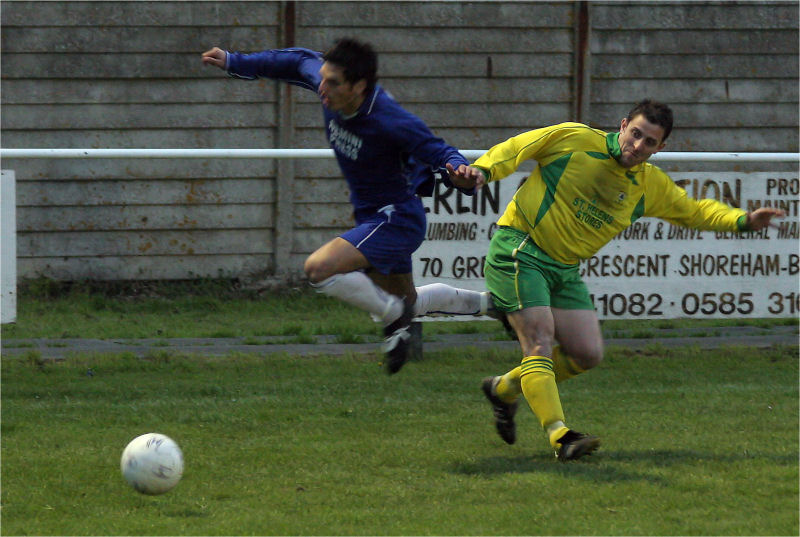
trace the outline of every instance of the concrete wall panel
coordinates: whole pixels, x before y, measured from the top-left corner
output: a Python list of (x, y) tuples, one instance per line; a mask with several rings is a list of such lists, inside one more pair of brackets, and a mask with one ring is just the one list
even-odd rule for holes
[(86, 207), (118, 205), (122, 206), (153, 205), (157, 204), (165, 206), (192, 204), (192, 206), (234, 204), (268, 204), (274, 202), (274, 181), (264, 180), (231, 179), (220, 180), (194, 179), (190, 180), (96, 180), (92, 179), (74, 180), (62, 180), (22, 181), (18, 183), (17, 203), (18, 207), (49, 207), (72, 206)]
[(18, 247), (37, 254), (31, 257), (42, 257), (41, 253), (46, 252), (46, 257), (97, 256), (124, 256), (149, 255), (160, 256), (183, 255), (206, 255), (213, 256), (227, 254), (232, 255), (270, 253), (272, 246), (271, 238), (261, 230), (175, 230), (131, 231), (78, 231), (34, 232), (22, 234), (18, 240)]
[[(354, 35), (372, 42), (380, 54), (380, 82), (447, 142), (465, 149), (484, 149), (528, 129), (575, 119), (612, 130), (634, 102), (647, 95), (673, 104), (677, 123), (668, 148), (685, 151), (798, 151), (798, 2), (589, 2), (585, 54), (576, 53), (577, 4), (570, 2), (242, 2), (4, 1), (1, 8), (2, 114), (3, 147), (246, 148), (277, 147), (326, 148), (317, 95), (270, 80), (242, 81), (201, 65), (198, 54), (214, 45), (246, 53), (290, 44), (323, 50), (340, 35)], [(352, 224), (347, 185), (333, 160), (301, 159), (286, 167), (273, 159), (154, 159), (48, 160), (4, 159), (3, 168), (15, 169), (18, 183), (19, 276), (64, 279), (176, 279), (190, 277), (249, 277), (300, 274), (304, 257)], [(286, 232), (279, 208), (291, 203), (295, 229)], [(289, 98), (295, 114), (280, 115)], [(577, 59), (583, 58), (586, 68), (581, 78)]]
[(25, 227), (19, 230), (24, 232), (43, 231), (87, 231), (102, 230), (106, 231), (157, 230), (196, 230), (259, 229), (263, 231), (269, 229), (273, 224), (271, 207), (263, 205), (238, 205), (192, 206), (171, 205), (145, 206), (115, 206), (95, 207), (90, 210), (82, 206), (62, 206), (45, 209), (20, 207), (21, 220), (25, 223)]
[[(204, 263), (199, 263), (197, 254), (161, 256), (152, 255), (110, 256), (92, 254), (87, 256), (72, 255), (68, 257), (34, 257), (28, 256), (19, 258), (18, 268), (26, 275), (43, 275), (56, 280), (72, 281), (77, 279), (98, 280), (173, 280), (200, 278), (236, 278), (242, 275), (274, 271), (274, 261), (271, 253), (260, 255), (248, 255), (239, 253), (234, 255), (207, 255)], [(302, 254), (294, 257), (293, 262), (302, 266), (302, 259), (308, 254)]]

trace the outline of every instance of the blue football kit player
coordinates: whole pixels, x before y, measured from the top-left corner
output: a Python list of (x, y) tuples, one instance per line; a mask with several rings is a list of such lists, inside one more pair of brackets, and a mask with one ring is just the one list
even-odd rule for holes
[[(457, 150), (434, 135), (422, 120), (402, 108), (377, 82), (377, 55), (369, 44), (345, 37), (324, 53), (302, 48), (270, 50), (247, 54), (214, 48), (202, 54), (203, 63), (224, 69), (229, 75), (243, 79), (272, 78), (317, 92), (321, 100), (327, 138), (349, 187), (356, 226), (317, 249), (305, 260), (304, 271), (311, 284), (320, 292), (337, 298), (368, 312), (384, 325), (384, 351), (387, 355), (387, 369), (390, 374), (398, 372), (407, 359), (410, 323), (414, 316), (431, 312), (458, 314), (485, 314), (489, 303), (487, 294), (436, 284), (415, 288), (412, 275), (412, 255), (423, 241), (426, 228), (425, 210), (420, 197), (432, 194), (437, 172), (449, 183), (446, 170), (456, 170), (464, 174), (479, 174)], [(473, 195), (473, 189), (463, 191)]]

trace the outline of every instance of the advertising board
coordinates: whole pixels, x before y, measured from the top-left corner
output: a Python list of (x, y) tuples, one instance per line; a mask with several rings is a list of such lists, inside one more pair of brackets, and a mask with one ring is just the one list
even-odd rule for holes
[[(758, 232), (732, 233), (689, 230), (655, 218), (641, 218), (590, 258), (581, 262), (581, 273), (590, 290), (600, 319), (709, 318), (742, 317), (795, 317), (800, 314), (798, 201), (800, 182), (795, 172), (686, 172), (671, 174), (672, 179), (694, 199), (711, 198), (749, 210), (763, 206), (783, 208), (787, 214), (785, 218), (773, 220), (774, 226)], [(485, 290), (483, 267), (490, 240), (499, 217), (529, 172), (518, 172), (502, 180), (488, 184), (474, 197), (467, 196), (440, 183), (433, 196), (424, 199), (428, 218), (426, 239), (414, 257), (414, 277), (416, 285), (438, 282), (473, 290)]]

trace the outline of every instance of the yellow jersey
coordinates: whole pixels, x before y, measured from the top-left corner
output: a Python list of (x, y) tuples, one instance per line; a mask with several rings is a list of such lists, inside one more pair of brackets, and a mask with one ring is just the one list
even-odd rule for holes
[(712, 199), (695, 200), (673, 182), (667, 174), (652, 164), (644, 163), (629, 169), (622, 167), (616, 159), (620, 154), (618, 133), (608, 133), (577, 123), (564, 123), (523, 133), (493, 147), (472, 165), (484, 171), (488, 182), (499, 180), (511, 174), (526, 160), (533, 159), (539, 164), (517, 192), (498, 221), (498, 225), (512, 227), (530, 234), (535, 243), (555, 260), (565, 264), (574, 264), (593, 255), (615, 236), (642, 216), (657, 217), (677, 225), (698, 229), (720, 231), (738, 231), (744, 227), (746, 212)]

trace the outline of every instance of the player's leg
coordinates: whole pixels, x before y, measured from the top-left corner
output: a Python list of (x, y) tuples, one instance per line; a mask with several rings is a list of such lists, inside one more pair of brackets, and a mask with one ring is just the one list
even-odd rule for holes
[(418, 300), (417, 289), (414, 285), (413, 281), (413, 277), (411, 273), (395, 274), (382, 274), (373, 270), (369, 270), (366, 274), (373, 282), (376, 285), (388, 293), (403, 298), (408, 305), (413, 307)]
[[(567, 267), (550, 266), (548, 273), (553, 291), (550, 298), (555, 340), (561, 345), (551, 344), (551, 356), (555, 383), (569, 379), (597, 365), (602, 359), (602, 338), (598, 320), (587, 288), (580, 276), (577, 266)], [(550, 444), (555, 448), (557, 457), (562, 461), (576, 459), (593, 452), (600, 444), (599, 438), (569, 429), (554, 430), (551, 426), (549, 433)], [(525, 390), (525, 370), (523, 366), (521, 373), (523, 388)]]
[[(412, 273), (383, 275), (373, 270), (367, 273), (377, 285), (391, 294), (404, 297), (406, 304), (412, 303), (412, 316), (433, 315), (468, 315), (473, 316), (491, 314), (495, 312), (489, 293), (462, 289), (439, 283), (431, 284), (414, 288)], [(395, 325), (384, 330), (388, 334), (394, 334), (398, 329), (402, 330), (393, 339), (401, 338), (408, 348), (422, 343), (413, 338), (421, 338), (420, 331), (408, 330), (404, 322), (406, 318), (399, 318)], [(387, 357), (387, 368), (390, 373), (398, 371), (406, 361), (407, 357), (398, 351)], [(387, 343), (387, 348), (392, 345)]]
[[(551, 308), (554, 319), (555, 329), (555, 338), (558, 344), (552, 346), (552, 356), (556, 381), (560, 383), (576, 376), (596, 366), (603, 360), (603, 339), (596, 313), (592, 310), (566, 310), (558, 308)], [(516, 367), (499, 378), (497, 389), (498, 393), (502, 393), (507, 400), (513, 401), (522, 392), (520, 383), (521, 367)]]
[(489, 314), (494, 310), (489, 292), (482, 292), (453, 287), (442, 283), (433, 283), (416, 288), (417, 299), (414, 305), (414, 312), (415, 316), (432, 315), (469, 315), (473, 316)]
[(548, 436), (553, 446), (558, 437), (566, 431), (565, 420), (556, 383), (553, 363), (551, 354), (554, 337), (554, 320), (549, 306), (534, 306), (507, 313), (509, 322), (515, 330), (519, 340), (523, 357), (520, 367), (520, 387), (525, 398)]
[[(541, 271), (532, 266), (528, 266), (529, 256), (518, 256), (528, 240), (527, 235), (507, 228), (501, 228), (494, 235), (491, 242), (485, 268), (487, 286), (493, 295), (496, 308), (506, 314), (507, 318), (519, 339), (523, 352), (523, 364), (504, 375), (483, 379), (482, 386), (485, 395), (492, 405), (497, 433), (508, 443), (514, 443), (516, 430), (513, 418), (517, 408), (519, 395), (524, 393), (522, 378), (529, 377), (527, 381), (532, 386), (536, 384), (535, 379), (545, 380), (552, 368), (547, 366), (554, 329), (549, 306), (549, 286)], [(557, 422), (563, 423), (563, 414), (556, 390), (543, 391), (540, 395), (532, 392), (529, 401), (534, 412), (547, 425)], [(532, 368), (535, 361), (542, 361), (542, 367)]]
[(566, 380), (597, 366), (603, 360), (603, 340), (599, 322), (595, 311), (587, 309), (567, 309), (553, 308), (552, 312), (555, 323), (555, 337), (559, 344), (553, 347), (553, 357), (557, 383)]
[[(506, 314), (519, 339), (523, 357), (519, 370), (519, 387), (509, 378), (502, 378), (494, 383), (494, 396), (508, 402), (519, 388), (546, 432), (560, 460), (577, 458), (596, 449), (600, 442), (597, 438), (570, 430), (566, 426), (556, 382), (552, 352), (555, 336), (555, 321), (551, 307), (551, 289), (559, 289), (563, 279), (578, 270), (576, 266), (568, 266), (555, 262), (535, 245), (526, 234), (513, 230), (500, 229), (494, 236), (490, 248), (485, 271), (488, 287), (495, 299), (495, 305)], [(516, 368), (508, 374), (515, 375)]]
[(368, 312), (375, 319), (384, 325), (384, 342), (382, 349), (386, 356), (387, 371), (392, 374), (398, 371), (406, 361), (411, 335), (409, 329), (413, 315), (413, 304), (416, 298), (415, 291), (410, 272), (406, 275), (385, 275), (375, 272), (364, 254), (350, 242), (340, 237), (337, 237), (313, 253), (305, 262), (305, 269), (312, 286), (319, 292), (329, 295)]
[(413, 317), (413, 306), (416, 299), (416, 291), (413, 284), (411, 255), (419, 246), (424, 238), (426, 220), (424, 207), (418, 198), (413, 198), (405, 202), (384, 207), (367, 219), (360, 225), (342, 236), (357, 248), (369, 262), (370, 268), (367, 274), (375, 285), (392, 296), (400, 297), (403, 309), (394, 319), (384, 317), (384, 349), (388, 374), (397, 373), (407, 359), (411, 335), (410, 328)]
[(392, 322), (403, 313), (403, 302), (376, 286), (362, 270), (369, 267), (369, 263), (363, 254), (349, 242), (338, 236), (324, 245), (310, 255), (305, 262), (304, 270), (312, 286), (319, 292), (334, 297), (365, 311), (386, 323)]
[(374, 271), (368, 271), (368, 275), (376, 285), (395, 296), (402, 297), (404, 307), (400, 316), (390, 323), (384, 325), (384, 339), (383, 350), (386, 355), (386, 369), (389, 374), (397, 373), (403, 366), (408, 359), (409, 349), (413, 343), (413, 336), (410, 328), (414, 315), (414, 305), (417, 299), (416, 289), (413, 283), (413, 277), (411, 273), (393, 274), (384, 274)]
[(551, 297), (552, 312), (554, 317), (556, 339), (560, 344), (553, 347), (553, 357), (557, 381), (567, 380), (596, 366), (603, 360), (603, 341), (599, 321), (587, 287), (576, 270), (565, 270), (560, 273), (561, 284), (558, 291)]
[(532, 307), (508, 314), (510, 323), (516, 330), (524, 355), (520, 368), (520, 384), (524, 396), (545, 431), (558, 459), (562, 461), (571, 460), (589, 454), (599, 447), (600, 442), (597, 437), (572, 430), (566, 426), (557, 386), (553, 352), (555, 325), (552, 310), (548, 307)]
[(370, 266), (368, 261), (362, 253), (349, 242), (340, 237), (336, 237), (319, 248), (308, 256), (304, 264), (304, 272), (312, 284), (318, 284), (334, 275), (348, 273), (353, 271), (366, 269)]

